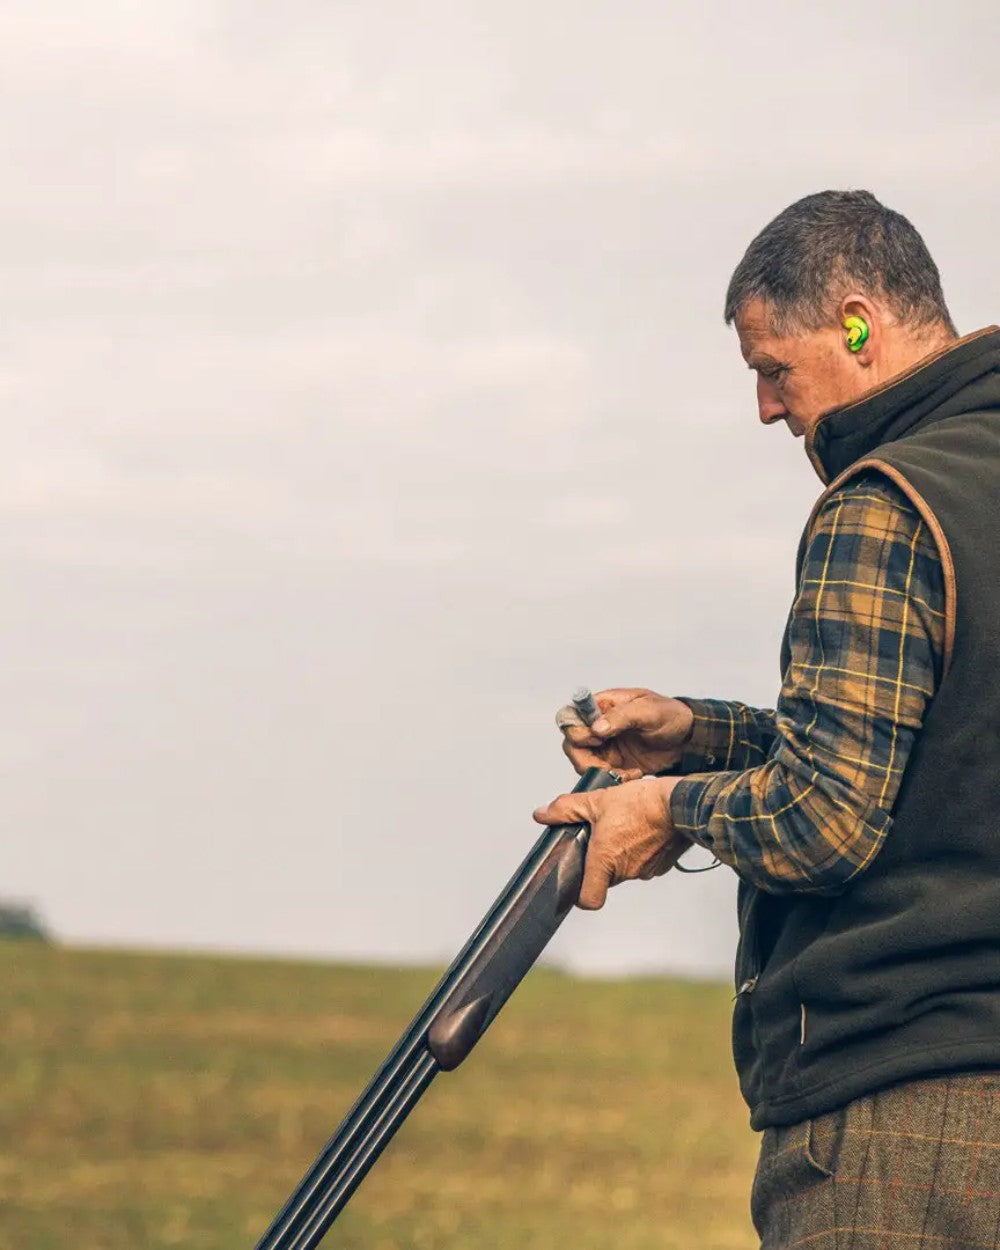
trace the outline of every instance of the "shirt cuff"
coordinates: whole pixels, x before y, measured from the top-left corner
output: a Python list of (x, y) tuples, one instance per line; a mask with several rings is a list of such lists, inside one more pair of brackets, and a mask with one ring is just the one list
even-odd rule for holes
[(725, 704), (719, 701), (679, 697), (679, 701), (687, 705), (692, 711), (694, 718), (691, 734), (684, 745), (680, 762), (671, 772), (684, 776), (718, 766), (724, 767), (728, 759), (732, 730), (732, 715), (721, 710), (726, 708)]
[(712, 851), (718, 856), (718, 849), (707, 827), (713, 813), (717, 795), (739, 772), (705, 773), (686, 776), (674, 786), (670, 798), (670, 814), (675, 830), (684, 837)]

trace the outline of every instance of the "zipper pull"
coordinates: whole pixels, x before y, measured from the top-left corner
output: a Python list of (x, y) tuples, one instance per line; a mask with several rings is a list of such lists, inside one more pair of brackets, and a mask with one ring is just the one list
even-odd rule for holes
[(738, 989), (736, 997), (753, 992), (756, 986), (758, 979), (758, 975), (753, 975), (742, 983)]

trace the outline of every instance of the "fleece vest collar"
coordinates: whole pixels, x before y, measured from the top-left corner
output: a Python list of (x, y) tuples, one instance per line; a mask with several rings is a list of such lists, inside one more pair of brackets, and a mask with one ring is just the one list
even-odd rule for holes
[(851, 404), (825, 412), (807, 436), (806, 451), (822, 482), (829, 483), (856, 461), (869, 454), (875, 448), (903, 437), (930, 416), (935, 420), (977, 410), (984, 405), (976, 383), (994, 372), (1000, 343), (1000, 327), (990, 326), (967, 336), (918, 362), (913, 368), (870, 391)]

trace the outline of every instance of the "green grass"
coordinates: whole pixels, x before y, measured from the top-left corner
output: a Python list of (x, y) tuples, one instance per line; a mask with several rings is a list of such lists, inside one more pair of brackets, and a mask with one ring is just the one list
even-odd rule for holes
[[(0, 1250), (250, 1250), (436, 981), (434, 972), (225, 958), (77, 950), (13, 942), (0, 944)], [(591, 983), (540, 969), (530, 975), (465, 1066), (438, 1078), (339, 1219), (326, 1244), (348, 1250), (587, 1250), (746, 1250), (755, 1245), (745, 1208), (756, 1148), (735, 1082), (728, 1047), (730, 991), (720, 986), (655, 979)]]

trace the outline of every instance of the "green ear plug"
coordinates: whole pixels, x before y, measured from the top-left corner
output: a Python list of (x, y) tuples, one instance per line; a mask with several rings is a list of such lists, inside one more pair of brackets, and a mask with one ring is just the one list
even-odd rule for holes
[(847, 332), (847, 343), (850, 351), (859, 352), (869, 337), (869, 328), (867, 322), (862, 318), (855, 316), (849, 316), (844, 319), (843, 324)]

